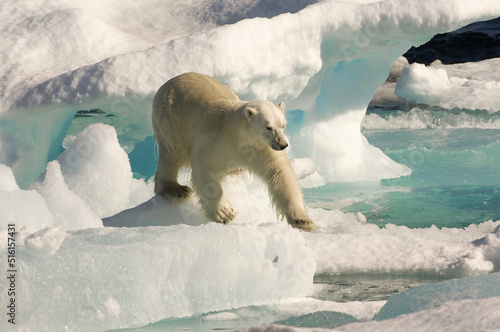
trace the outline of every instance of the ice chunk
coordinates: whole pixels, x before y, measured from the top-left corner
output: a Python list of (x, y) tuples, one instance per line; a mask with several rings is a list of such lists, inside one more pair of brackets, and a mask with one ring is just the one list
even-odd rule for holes
[[(53, 255), (41, 258), (32, 254), (37, 239), (49, 248), (55, 249), (56, 245), (48, 244), (59, 235), (52, 229), (47, 229), (28, 238), (30, 250), (19, 247), (17, 253), (17, 263), (22, 273), (18, 273), (18, 311), (23, 313), (16, 322), (16, 327), (21, 330), (28, 330), (34, 327), (41, 330), (86, 330), (101, 331), (118, 328), (142, 326), (164, 318), (185, 317), (208, 312), (245, 306), (272, 303), (284, 298), (305, 296), (312, 291), (312, 280), (315, 270), (315, 262), (300, 233), (284, 223), (274, 223), (260, 226), (248, 225), (224, 225), (211, 223), (196, 227), (181, 225), (167, 227), (127, 228), (101, 228), (67, 232), (64, 240)], [(1, 307), (6, 307), (7, 296), (2, 296), (0, 302)], [(1, 282), (0, 291), (6, 294), (6, 283)], [(6, 251), (1, 251), (0, 259), (6, 261)]]
[[(32, 233), (48, 226), (53, 226), (55, 219), (42, 196), (34, 190), (24, 190), (19, 189), (15, 190), (0, 190), (0, 230), (6, 230), (8, 224), (16, 224), (19, 231), (23, 227), (25, 227), (25, 231)], [(0, 238), (0, 243), (6, 241), (6, 237), (1, 239)], [(6, 175), (4, 171), (2, 175)]]
[(60, 245), (64, 239), (66, 234), (55, 227), (47, 227), (30, 235), (24, 238), (24, 244), (27, 252), (34, 256), (41, 257), (47, 257), (52, 255), (58, 250)]
[(298, 332), (313, 331), (374, 332), (395, 332), (402, 331), (409, 332), (432, 331), (448, 331), (465, 332), (478, 330), (493, 331), (497, 331), (499, 327), (500, 313), (498, 307), (500, 304), (500, 297), (495, 297), (491, 298), (478, 300), (466, 300), (444, 303), (435, 308), (417, 312), (382, 321), (371, 321), (359, 323), (354, 323), (342, 326), (332, 330), (324, 329), (307, 329), (278, 326), (274, 325), (257, 328), (242, 330), (244, 332)]
[(462, 269), (467, 269), (472, 271), (481, 272), (500, 271), (500, 226), (498, 226), (493, 233), (489, 234), (482, 238), (474, 241), (473, 243), (475, 247), (474, 250), (458, 260), (452, 266), (453, 268)]
[(444, 65), (438, 61), (433, 62), (430, 66), (414, 63), (403, 71), (396, 85), (396, 95), (409, 100), (424, 104), (438, 106), (449, 109), (457, 108), (472, 109), (482, 109), (492, 112), (500, 111), (500, 98), (498, 92), (500, 88), (500, 77), (496, 69), (500, 63), (500, 59), (489, 59), (474, 63)]
[(5, 191), (10, 191), (19, 190), (19, 188), (17, 184), (13, 173), (11, 168), (5, 165), (1, 164), (0, 165), (0, 190)]
[(442, 282), (411, 288), (401, 293), (392, 296), (386, 304), (374, 318), (376, 320), (382, 320), (392, 318), (401, 315), (432, 308), (445, 302), (455, 301), (467, 299), (477, 299), (493, 297), (500, 297), (500, 273), (495, 274), (457, 279), (447, 280)]
[(313, 160), (309, 158), (297, 158), (291, 160), (291, 165), (298, 180), (300, 185), (304, 188), (318, 187), (323, 185), (326, 183), (321, 176), (316, 170), (316, 167)]
[(64, 180), (58, 161), (52, 161), (47, 166), (45, 178), (42, 184), (34, 187), (38, 187), (38, 191), (45, 200), (50, 210), (56, 218), (55, 224), (62, 230), (73, 230), (91, 227), (102, 227), (102, 221), (94, 211), (90, 207), (85, 200), (69, 189)]
[(133, 177), (127, 155), (118, 142), (116, 131), (113, 127), (103, 124), (95, 124), (88, 127), (76, 137), (72, 144), (57, 158), (69, 189), (73, 191), (86, 201), (95, 212), (101, 217), (109, 216), (122, 210), (128, 206), (130, 191), (130, 185)]
[(39, 175), (45, 168), (47, 162), (54, 159), (63, 151), (62, 144), (76, 111), (58, 105), (56, 106), (38, 108), (37, 111), (32, 113), (26, 110), (19, 110), (15, 113), (3, 113), (0, 117), (0, 164), (4, 164), (10, 167), (16, 177), (16, 181), (22, 189), (27, 188)]
[[(410, 100), (414, 100), (418, 103), (425, 103), (433, 105), (438, 104), (441, 98), (447, 95), (452, 87), (452, 85), (445, 70), (441, 68), (427, 67), (422, 64), (414, 63), (403, 70), (396, 84), (396, 92), (397, 96)], [(426, 96), (422, 98), (418, 98), (421, 96)]]

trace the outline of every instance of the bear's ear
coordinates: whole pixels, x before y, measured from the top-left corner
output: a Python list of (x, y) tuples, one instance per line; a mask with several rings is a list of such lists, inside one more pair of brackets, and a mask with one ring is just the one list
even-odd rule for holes
[(282, 102), (276, 106), (282, 111), (283, 113), (285, 108), (285, 103), (283, 102)]
[(257, 114), (257, 110), (253, 108), (249, 107), (246, 107), (244, 111), (245, 116), (248, 120), (249, 119), (253, 116)]

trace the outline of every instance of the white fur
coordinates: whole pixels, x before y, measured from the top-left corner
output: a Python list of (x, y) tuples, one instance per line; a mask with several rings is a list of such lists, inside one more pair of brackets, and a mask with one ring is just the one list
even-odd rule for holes
[(284, 215), (292, 226), (309, 230), (317, 228), (305, 212), (302, 192), (288, 160), (287, 154), (283, 151), (288, 145), (284, 132), (286, 121), (283, 102), (277, 106), (268, 101), (243, 102), (228, 88), (212, 77), (194, 73), (187, 73), (171, 79), (160, 88), (154, 98), (152, 120), (159, 151), (159, 162), (155, 180), (155, 194), (171, 199), (182, 199), (188, 197), (192, 190), (188, 187), (180, 185), (177, 181), (178, 169), (183, 166), (192, 166), (192, 181), (206, 216), (209, 220), (225, 223), (229, 222), (236, 216), (236, 212), (223, 194), (220, 180), (229, 173), (241, 169), (247, 169), (261, 178), (267, 184), (272, 202), (279, 214)]

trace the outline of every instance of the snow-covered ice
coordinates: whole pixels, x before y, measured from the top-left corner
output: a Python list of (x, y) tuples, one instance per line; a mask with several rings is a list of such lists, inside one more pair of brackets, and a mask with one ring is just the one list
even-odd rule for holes
[[(250, 328), (245, 332), (286, 332), (337, 331), (405, 331), (412, 332), (428, 330), (437, 331), (497, 331), (500, 327), (500, 312), (498, 308), (500, 301), (500, 275), (496, 273), (491, 275), (449, 280), (437, 283), (411, 288), (390, 298), (373, 320), (348, 324), (332, 330), (320, 329), (303, 329), (273, 325), (264, 327)], [(341, 324), (344, 316), (330, 315), (335, 325), (335, 318)], [(333, 307), (331, 311), (336, 311)]]
[(497, 69), (500, 64), (500, 59), (496, 58), (473, 63), (443, 65), (438, 59), (429, 66), (414, 63), (403, 70), (395, 87), (395, 95), (417, 103), (443, 107), (449, 109), (457, 108), (486, 110), (490, 112), (496, 112), (500, 110), (500, 74)]
[[(257, 227), (253, 225), (240, 225), (228, 226), (212, 223), (197, 227), (184, 225), (127, 229), (123, 228), (98, 228), (64, 232), (50, 227), (25, 238), (17, 240), (17, 262), (18, 270), (17, 289), (18, 331), (30, 331), (34, 328), (49, 331), (68, 329), (74, 331), (103, 330), (140, 326), (166, 318), (185, 317), (208, 312), (252, 305), (271, 303), (290, 297), (301, 297), (311, 293), (315, 262), (300, 233), (284, 224), (270, 224)], [(7, 283), (1, 282), (0, 287), (2, 294), (7, 294)], [(0, 302), (5, 308), (7, 296), (3, 296)], [(8, 323), (3, 319), (1, 325), (4, 331)]]
[[(76, 110), (97, 108), (131, 123), (135, 138), (151, 136), (150, 118), (152, 94), (169, 78), (184, 71), (197, 71), (214, 76), (232, 88), (243, 99), (267, 99), (286, 102), (288, 109), (302, 115), (290, 136), (294, 169), (304, 187), (311, 187), (334, 181), (376, 180), (410, 174), (410, 168), (395, 162), (369, 143), (359, 130), (366, 108), (378, 86), (385, 80), (390, 66), (411, 45), (425, 42), (434, 34), (500, 15), (500, 2), (492, 0), (417, 1), (297, 1), (293, 2), (204, 0), (181, 3), (176, 1), (124, 1), (117, 7), (115, 1), (4, 1), (0, 9), (0, 32), (4, 43), (0, 51), (0, 165), (0, 248), (7, 248), (7, 225), (13, 223), (17, 226), (16, 249), (18, 273), (18, 330), (102, 330), (141, 326), (166, 318), (179, 318), (253, 305), (272, 304), (291, 297), (304, 297), (313, 291), (312, 279), (315, 273), (394, 272), (454, 276), (476, 275), (500, 270), (499, 222), (488, 221), (462, 229), (414, 229), (390, 224), (381, 229), (368, 223), (362, 214), (345, 214), (336, 209), (307, 208), (322, 230), (306, 235), (277, 220), (263, 185), (248, 173), (228, 177), (223, 185), (239, 214), (233, 225), (206, 224), (194, 199), (175, 206), (153, 195), (152, 182), (134, 178), (129, 159), (114, 128), (103, 124), (94, 124), (61, 146)], [(417, 87), (420, 77), (443, 88), (466, 87), (497, 87), (485, 81), (477, 84), (458, 74), (460, 68), (435, 65), (406, 72), (402, 81)], [(357, 319), (371, 319), (366, 311), (355, 314), (363, 305), (346, 310)], [(470, 305), (470, 301), (440, 306), (443, 311)], [(496, 304), (497, 299), (487, 299), (473, 305)], [(5, 279), (0, 284), (0, 294), (5, 294), (8, 286)], [(333, 304), (315, 303), (311, 307), (325, 308)], [(7, 296), (0, 296), (0, 306), (6, 307)], [(0, 261), (6, 262), (6, 250), (0, 251)]]
[[(357, 215), (343, 213), (337, 210), (326, 211), (320, 208), (309, 208), (310, 215), (323, 230), (318, 233), (302, 233), (281, 222), (277, 222), (262, 183), (245, 173), (227, 179), (223, 186), (241, 212), (232, 227), (205, 222), (194, 200), (175, 206), (159, 198), (153, 198), (138, 206), (104, 219), (104, 223), (110, 226), (137, 226), (133, 228), (101, 228), (101, 222), (91, 204), (92, 197), (84, 196), (95, 184), (114, 177), (105, 167), (98, 171), (102, 163), (112, 164), (123, 157), (124, 151), (117, 143), (112, 127), (96, 124), (80, 134), (91, 142), (108, 132), (109, 142), (103, 145), (109, 154), (94, 153), (85, 167), (78, 167), (71, 173), (62, 173), (57, 160), (49, 163), (43, 182), (33, 184), (34, 189), (22, 190), (14, 185), (12, 172), (6, 167), (2, 168), (6, 179), (0, 195), (15, 198), (2, 200), (2, 228), (13, 222), (26, 228), (18, 235), (19, 295), (20, 311), (30, 313), (17, 321), (22, 331), (36, 325), (55, 331), (66, 325), (76, 329), (104, 329), (139, 326), (168, 317), (181, 317), (254, 304), (264, 304), (290, 297), (299, 297), (312, 293), (312, 278), (315, 273), (385, 272), (466, 275), (495, 271), (500, 263), (498, 238), (499, 222), (486, 222), (463, 229), (412, 229), (402, 226), (387, 225), (383, 230), (372, 224), (363, 223)], [(128, 200), (137, 201), (153, 184), (137, 180), (128, 175), (120, 178), (125, 188), (134, 188)], [(96, 170), (94, 176), (80, 183), (81, 196), (71, 189), (71, 180), (86, 172), (86, 167)], [(103, 195), (102, 202), (113, 206), (116, 198)], [(7, 235), (3, 232), (1, 247), (5, 248)], [(305, 161), (302, 171), (312, 170)], [(208, 269), (210, 277), (200, 277)], [(78, 145), (81, 138), (76, 138), (72, 144)], [(170, 227), (144, 227), (151, 225), (161, 225)], [(37, 221), (27, 224), (22, 220)], [(84, 230), (70, 229), (92, 227)]]
[(405, 331), (409, 332), (428, 331), (444, 332), (451, 331), (461, 332), (474, 331), (497, 331), (500, 326), (498, 322), (500, 318), (498, 307), (500, 304), (500, 297), (493, 297), (488, 299), (476, 300), (466, 300), (444, 303), (436, 308), (416, 312), (380, 322), (372, 321), (345, 325), (335, 329), (310, 328), (296, 328), (285, 326), (274, 325), (263, 327), (246, 329), (241, 331), (248, 332), (315, 332), (342, 331), (347, 332), (351, 331), (360, 332), (394, 332)]

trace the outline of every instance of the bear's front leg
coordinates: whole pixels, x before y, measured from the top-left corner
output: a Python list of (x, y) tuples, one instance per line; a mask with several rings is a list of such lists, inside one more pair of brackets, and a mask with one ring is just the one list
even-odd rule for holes
[(207, 173), (204, 171), (208, 168), (195, 166), (193, 161), (192, 166), (193, 185), (200, 199), (200, 203), (207, 219), (213, 221), (226, 224), (233, 220), (236, 217), (237, 213), (224, 196), (220, 182), (220, 177), (211, 172)]
[(287, 213), (286, 214), (287, 221), (292, 227), (308, 231), (310, 231), (314, 230), (318, 228), (318, 226), (314, 224), (312, 220), (311, 220), (303, 209), (304, 208), (298, 209), (294, 208)]

